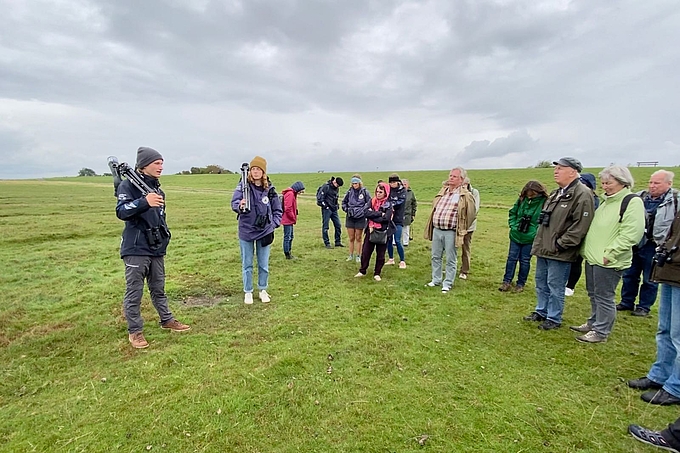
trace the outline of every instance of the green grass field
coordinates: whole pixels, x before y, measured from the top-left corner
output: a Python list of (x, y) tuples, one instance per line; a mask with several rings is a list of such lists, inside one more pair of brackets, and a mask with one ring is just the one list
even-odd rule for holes
[[(282, 230), (277, 230), (270, 263), (270, 304), (243, 305), (236, 218), (228, 205), (239, 175), (163, 176), (173, 239), (166, 258), (167, 290), (175, 316), (193, 327), (185, 334), (162, 332), (147, 295), (142, 303), (149, 349), (132, 350), (120, 311), (125, 279), (118, 249), (123, 223), (116, 218), (111, 178), (61, 178), (45, 180), (0, 181), (0, 408), (0, 451), (347, 452), (654, 452), (625, 433), (629, 422), (660, 429), (679, 416), (677, 407), (648, 406), (624, 381), (645, 375), (655, 356), (656, 306), (648, 319), (621, 315), (607, 344), (579, 344), (566, 326), (583, 323), (590, 311), (583, 280), (566, 303), (564, 328), (546, 333), (520, 319), (534, 308), (533, 271), (524, 294), (498, 293), (507, 254), (507, 211), (527, 179), (539, 179), (552, 188), (552, 169), (472, 170), (469, 175), (482, 197), (470, 279), (457, 281), (449, 295), (423, 286), (430, 280), (429, 243), (421, 238), (431, 200), (449, 171), (399, 172), (409, 179), (421, 206), (413, 228), (415, 239), (406, 250), (408, 269), (385, 268), (382, 282), (353, 278), (359, 265), (345, 262), (347, 249), (323, 249), (314, 192), (330, 174), (270, 174), (279, 191), (299, 179), (306, 184), (292, 251), (301, 259), (286, 262), (281, 249)], [(635, 169), (638, 190), (644, 187), (653, 169)], [(388, 173), (363, 173), (369, 187)]]

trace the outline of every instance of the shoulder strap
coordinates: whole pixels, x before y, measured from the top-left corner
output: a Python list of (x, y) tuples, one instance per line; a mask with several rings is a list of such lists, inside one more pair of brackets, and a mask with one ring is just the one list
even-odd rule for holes
[(619, 223), (623, 222), (622, 221), (623, 216), (631, 200), (632, 199), (637, 197), (640, 198), (639, 195), (638, 195), (634, 193), (630, 193), (624, 197), (620, 206), (619, 217)]

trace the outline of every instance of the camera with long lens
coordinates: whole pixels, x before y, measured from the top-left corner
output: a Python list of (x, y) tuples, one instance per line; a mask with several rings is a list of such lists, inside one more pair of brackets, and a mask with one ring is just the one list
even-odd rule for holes
[(543, 210), (540, 214), (538, 220), (538, 224), (540, 225), (547, 226), (549, 225), (550, 219), (552, 213), (551, 211)]
[(527, 233), (530, 227), (531, 223), (531, 216), (527, 215), (523, 215), (520, 219), (518, 227), (518, 231), (521, 233)]
[(678, 247), (674, 246), (669, 250), (664, 247), (658, 247), (655, 254), (653, 259), (658, 267), (663, 267), (667, 263), (671, 263), (672, 259), (671, 255), (677, 251)]

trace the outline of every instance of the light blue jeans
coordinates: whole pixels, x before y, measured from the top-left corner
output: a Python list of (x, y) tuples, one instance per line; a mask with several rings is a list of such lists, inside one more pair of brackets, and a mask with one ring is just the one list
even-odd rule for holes
[(263, 290), (268, 288), (268, 278), (269, 274), (268, 267), (271, 245), (264, 247), (261, 246), (259, 241), (249, 241), (239, 240), (241, 254), (243, 286), (244, 292), (249, 293), (253, 293), (253, 265), (254, 255), (257, 254), (258, 276), (258, 290)]
[(572, 263), (545, 258), (537, 257), (535, 280), (536, 287), (537, 301), (535, 312), (553, 322), (561, 324), (565, 297), (565, 288), (569, 275)]
[(680, 398), (680, 358), (678, 354), (680, 347), (680, 287), (673, 286), (666, 284), (661, 284), (661, 293), (658, 316), (658, 328), (656, 336), (657, 350), (657, 357), (647, 376), (650, 380), (663, 385), (663, 389), (675, 396)]
[(405, 260), (405, 256), (402, 241), (403, 225), (395, 225), (396, 227), (395, 233), (390, 237), (388, 239), (387, 246), (387, 250), (389, 258), (393, 259), (394, 255), (394, 251), (393, 238), (396, 245), (397, 251), (401, 262)]
[[(452, 288), (457, 270), (457, 250), (455, 246), (455, 238), (456, 234), (455, 230), (442, 230), (435, 228), (433, 230), (431, 263), (432, 271), (432, 282), (436, 284), (441, 284), (443, 288)], [(445, 251), (446, 255), (446, 276), (442, 282), (442, 256)]]

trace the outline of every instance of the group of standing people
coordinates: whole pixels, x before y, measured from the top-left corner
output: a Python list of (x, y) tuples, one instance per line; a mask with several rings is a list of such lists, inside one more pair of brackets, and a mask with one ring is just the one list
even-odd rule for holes
[[(575, 339), (589, 343), (605, 342), (611, 332), (617, 311), (629, 311), (638, 316), (647, 316), (661, 286), (656, 360), (645, 377), (628, 381), (628, 387), (646, 391), (640, 395), (644, 402), (659, 405), (680, 405), (680, 216), (677, 191), (672, 188), (674, 173), (660, 169), (651, 176), (648, 190), (632, 194), (633, 179), (627, 167), (611, 165), (599, 173), (604, 198), (598, 208), (593, 179), (581, 174), (582, 164), (567, 156), (553, 163), (557, 188), (549, 194), (539, 181), (528, 181), (509, 213), (510, 243), (503, 282), (499, 290), (523, 292), (529, 272), (531, 255), (536, 255), (536, 309), (524, 320), (540, 322), (539, 329), (552, 330), (561, 326), (565, 295), (569, 295), (570, 274), (585, 261), (586, 286), (591, 305), (591, 315), (584, 324), (569, 328), (583, 334)], [(125, 265), (126, 290), (122, 309), (128, 324), (128, 338), (133, 348), (147, 348), (140, 308), (145, 279), (162, 327), (173, 332), (187, 332), (191, 327), (176, 320), (169, 309), (165, 292), (164, 258), (171, 235), (165, 220), (165, 197), (159, 182), (164, 160), (159, 152), (151, 148), (139, 147), (135, 169), (149, 193), (127, 179), (116, 186), (116, 215), (125, 222), (120, 252)], [(259, 299), (265, 303), (271, 301), (268, 291), (268, 263), (275, 228), (284, 225), (284, 255), (292, 260), (293, 227), (297, 220), (297, 196), (306, 189), (300, 180), (278, 194), (266, 173), (267, 161), (258, 155), (250, 163), (246, 179), (238, 182), (230, 203), (237, 216), (245, 304), (253, 304), (253, 260), (257, 256)], [(400, 268), (406, 268), (402, 237), (409, 238), (409, 226), (416, 213), (416, 201), (408, 186), (393, 173), (387, 182), (379, 181), (372, 198), (356, 173), (342, 202), (350, 244), (350, 259), (360, 262), (358, 277), (366, 275), (372, 253), (377, 251), (373, 278), (379, 282), (386, 251), (394, 264), (392, 239), (400, 259)], [(423, 237), (432, 241), (432, 279), (426, 286), (451, 290), (457, 271), (457, 247), (469, 248), (479, 206), (479, 192), (470, 186), (465, 169), (456, 166), (435, 197)], [(324, 244), (329, 248), (328, 225), (331, 219), (335, 226), (335, 246), (342, 246), (338, 212), (338, 190), (344, 180), (334, 177), (317, 191), (317, 202), (322, 209)], [(671, 451), (680, 452), (680, 418), (660, 432), (630, 424), (629, 431), (637, 440)], [(616, 288), (622, 277), (624, 284), (619, 305), (614, 304)], [(460, 278), (466, 278), (469, 267), (464, 258)], [(516, 264), (520, 270), (513, 288)], [(442, 257), (447, 257), (443, 274)]]

